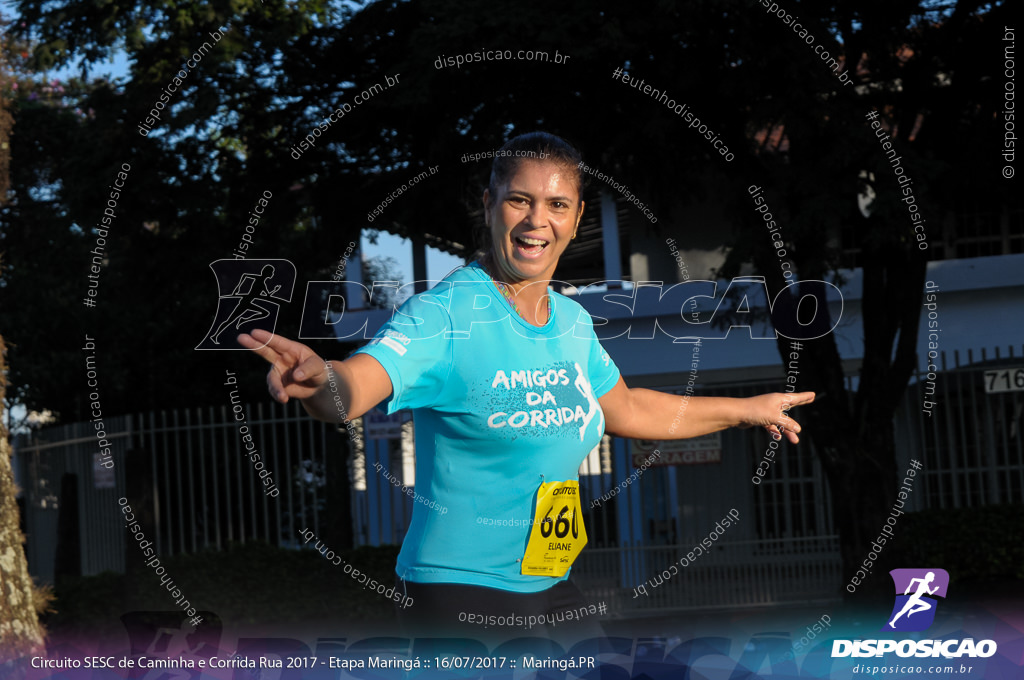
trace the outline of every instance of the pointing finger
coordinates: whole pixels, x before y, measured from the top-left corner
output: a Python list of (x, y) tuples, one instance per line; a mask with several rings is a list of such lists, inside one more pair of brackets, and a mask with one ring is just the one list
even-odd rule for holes
[(263, 344), (267, 344), (275, 336), (271, 333), (263, 329), (256, 328), (249, 333), (257, 340)]
[(786, 397), (785, 404), (786, 402), (786, 409), (797, 406), (813, 402), (815, 398), (815, 393), (808, 391), (809, 392), (794, 393), (785, 395)]
[(322, 358), (314, 354), (301, 363), (293, 372), (293, 377), (299, 381), (313, 380), (317, 382), (322, 382), (318, 379), (324, 375), (325, 371), (325, 363)]
[(270, 348), (280, 354), (284, 354), (304, 346), (283, 336), (274, 334), (262, 329), (254, 329), (249, 333), (257, 342)]
[(765, 427), (766, 431), (771, 435), (774, 440), (779, 441), (784, 437), (792, 444), (796, 444), (800, 441), (796, 431), (784, 425), (770, 425)]
[[(239, 334), (236, 339), (239, 345), (254, 352), (272, 364), (276, 362), (281, 355), (265, 342), (264, 342), (250, 334)], [(255, 333), (264, 331), (254, 331)]]
[(786, 429), (786, 430), (798, 433), (802, 431), (800, 424), (791, 417), (783, 410), (778, 419), (778, 424)]
[(280, 372), (274, 365), (268, 372), (267, 380), (268, 390), (273, 398), (280, 403), (284, 404), (289, 400), (283, 384)]

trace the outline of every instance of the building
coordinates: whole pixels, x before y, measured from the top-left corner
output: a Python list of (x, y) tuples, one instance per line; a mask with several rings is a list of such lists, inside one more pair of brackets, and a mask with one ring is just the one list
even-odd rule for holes
[[(763, 432), (732, 430), (685, 442), (639, 442), (607, 437), (580, 468), (590, 543), (574, 570), (581, 582), (621, 607), (689, 607), (762, 604), (833, 599), (840, 591), (839, 554), (827, 483), (812, 443), (775, 448)], [(910, 510), (1024, 502), (1024, 446), (1021, 441), (1021, 414), (1024, 407), (1024, 313), (1024, 215), (1005, 206), (984, 217), (986, 234), (974, 230), (977, 215), (949, 215), (938, 252), (945, 256), (928, 264), (918, 343), (919, 366), (908, 387), (896, 423), (898, 468), (905, 468), (912, 457), (924, 462), (923, 476), (907, 503)], [(571, 257), (564, 268), (574, 274), (566, 288), (593, 316), (608, 320), (597, 333), (629, 384), (685, 394), (742, 396), (785, 389), (787, 378), (801, 391), (799, 342), (790, 343), (790, 358), (783, 362), (769, 315), (764, 278), (756, 276), (700, 284), (694, 280), (720, 265), (722, 240), (709, 233), (663, 239), (629, 229), (630, 211), (604, 190), (596, 201), (602, 210), (581, 228), (584, 255)], [(378, 414), (365, 446), (353, 462), (356, 540), (367, 544), (400, 543), (413, 505), (394, 483), (375, 472), (378, 463), (404, 485), (415, 487), (413, 425), (397, 414), (389, 419)], [(842, 284), (823, 286), (819, 312), (827, 307), (849, 388), (856, 389), (864, 350), (862, 335), (862, 268), (840, 271)], [(669, 584), (654, 598), (631, 599), (629, 590), (675, 562), (702, 541), (731, 510), (742, 518), (688, 574), (686, 586)], [(342, 325), (365, 328), (370, 337), (390, 313), (376, 310), (356, 313)], [(750, 304), (749, 321), (723, 328), (712, 321), (737, 307), (729, 291)], [(581, 266), (584, 262), (603, 263), (603, 272)], [(964, 424), (966, 412), (974, 426)]]

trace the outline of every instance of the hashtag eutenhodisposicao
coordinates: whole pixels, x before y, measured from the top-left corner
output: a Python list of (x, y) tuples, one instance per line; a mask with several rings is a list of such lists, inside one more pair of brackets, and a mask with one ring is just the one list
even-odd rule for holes
[(124, 187), (131, 168), (130, 164), (125, 161), (121, 166), (113, 183), (103, 212), (103, 216), (95, 226), (97, 235), (95, 241), (96, 245), (90, 253), (93, 257), (90, 269), (92, 273), (87, 275), (89, 286), (87, 290), (87, 296), (83, 300), (83, 304), (88, 307), (96, 307), (96, 301), (92, 299), (96, 297), (98, 288), (99, 278), (104, 262), (104, 255), (108, 230), (113, 228), (112, 222), (116, 217), (115, 211), (121, 191)]
[(689, 123), (689, 128), (696, 128), (704, 137), (710, 141), (719, 154), (723, 156), (726, 162), (731, 162), (735, 156), (719, 138), (720, 136), (712, 130), (690, 111), (688, 105), (683, 103), (677, 104), (674, 99), (669, 99), (666, 91), (654, 88), (642, 79), (638, 81), (621, 68), (616, 68), (612, 74), (613, 79), (618, 80), (623, 83), (650, 95)]
[(608, 609), (603, 601), (596, 605), (585, 605), (578, 608), (559, 612), (539, 615), (516, 615), (514, 612), (506, 616), (477, 614), (464, 612), (459, 612), (459, 621), (483, 626), (484, 628), (495, 627), (514, 627), (519, 626), (526, 630), (530, 630), (535, 625), (549, 625), (553, 627), (559, 623), (579, 621), (584, 617), (590, 615), (604, 615)]
[(922, 468), (922, 464), (915, 459), (911, 459), (905, 478), (898, 494), (898, 498), (894, 503), (889, 514), (878, 535), (871, 543), (871, 550), (846, 587), (847, 592), (854, 593), (863, 580), (872, 572), (872, 568), (889, 539), (894, 539), (894, 530), (898, 517), (905, 513), (903, 509), (906, 500), (912, 490), (916, 472)]

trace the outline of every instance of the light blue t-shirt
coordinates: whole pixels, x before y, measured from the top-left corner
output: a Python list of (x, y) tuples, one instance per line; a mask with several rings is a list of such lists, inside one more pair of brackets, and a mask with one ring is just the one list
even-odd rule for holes
[(591, 317), (578, 303), (551, 291), (553, 315), (543, 327), (532, 326), (519, 316), (478, 263), (456, 269), (430, 291), (417, 294), (404, 303), (368, 345), (357, 351), (373, 356), (389, 374), (394, 392), (383, 404), (389, 414), (406, 407), (414, 412), (416, 451), (416, 493), (438, 506), (415, 503), (410, 525), (398, 558), (396, 574), (412, 582), (470, 584), (521, 592), (541, 591), (568, 577), (521, 575), (520, 568), (532, 525), (535, 496), (541, 483), (578, 479), (578, 467), (603, 436), (605, 420), (597, 400), (615, 386), (620, 374), (594, 333)]

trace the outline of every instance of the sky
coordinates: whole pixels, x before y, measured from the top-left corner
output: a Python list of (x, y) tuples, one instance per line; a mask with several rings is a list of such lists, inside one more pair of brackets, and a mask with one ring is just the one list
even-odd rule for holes
[[(376, 245), (370, 243), (364, 232), (360, 245), (364, 259), (382, 256), (392, 257), (397, 261), (402, 283), (413, 282), (412, 251), (411, 240), (395, 236), (382, 231), (378, 235)], [(111, 80), (123, 79), (129, 76), (130, 63), (125, 53), (118, 50), (110, 61), (92, 65), (89, 71), (89, 76), (95, 78), (105, 77)], [(462, 259), (428, 247), (427, 260), (427, 279), (432, 280), (439, 280), (454, 268), (464, 263)], [(45, 80), (58, 79), (81, 75), (78, 66), (70, 66), (44, 75)], [(7, 16), (16, 15), (15, 7), (3, 2)]]
[[(364, 231), (360, 244), (364, 259), (381, 256), (391, 257), (397, 261), (402, 284), (413, 282), (412, 249), (412, 241), (382, 231), (378, 233), (375, 244), (371, 244)], [(464, 263), (462, 259), (428, 247), (427, 258), (427, 279), (432, 280), (440, 280), (455, 267)], [(124, 52), (118, 52), (111, 61), (93, 65), (89, 72), (89, 77), (114, 80), (128, 77), (130, 64)], [(58, 79), (81, 75), (79, 67), (71, 66), (44, 74), (40, 77), (45, 80)], [(16, 404), (7, 415), (8, 423), (20, 421), (25, 415), (25, 408)], [(17, 16), (15, 8), (8, 3), (1, 3), (5, 16)]]
[[(392, 257), (399, 263), (399, 268), (402, 273), (402, 284), (413, 282), (412, 270), (412, 244), (411, 240), (392, 235), (385, 232), (380, 232), (377, 241), (377, 245), (370, 244), (364, 232), (361, 242), (365, 259), (382, 255)], [(441, 280), (450, 270), (464, 263), (462, 258), (449, 255), (433, 248), (428, 248), (427, 257), (427, 280)]]

